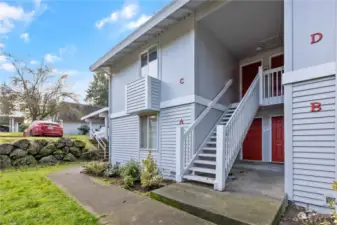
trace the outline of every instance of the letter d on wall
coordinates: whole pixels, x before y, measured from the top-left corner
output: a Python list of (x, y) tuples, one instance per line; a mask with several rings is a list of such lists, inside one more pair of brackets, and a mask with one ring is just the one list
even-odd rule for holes
[(311, 44), (313, 44), (317, 43), (321, 41), (323, 37), (323, 34), (319, 32), (317, 33), (311, 34)]

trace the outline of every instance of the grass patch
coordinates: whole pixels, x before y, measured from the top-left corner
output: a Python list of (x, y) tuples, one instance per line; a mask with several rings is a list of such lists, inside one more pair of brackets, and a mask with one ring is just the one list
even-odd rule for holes
[[(57, 137), (23, 137), (23, 133), (21, 132), (0, 132), (0, 144), (8, 143), (12, 143), (16, 141), (25, 138), (23, 139), (34, 140), (40, 139), (51, 140), (56, 140), (59, 138)], [(86, 149), (93, 147), (92, 143), (90, 142), (89, 137), (88, 135), (69, 135), (65, 134), (64, 137), (67, 137), (71, 139), (75, 139), (84, 141), (86, 144)]]
[(35, 225), (47, 224), (60, 225), (98, 225), (98, 219), (93, 215), (86, 211), (73, 200), (69, 197), (54, 184), (45, 176), (60, 169), (72, 166), (75, 164), (67, 164), (61, 165), (43, 167), (26, 168), (15, 170), (16, 169), (11, 169), (0, 172), (0, 224)]

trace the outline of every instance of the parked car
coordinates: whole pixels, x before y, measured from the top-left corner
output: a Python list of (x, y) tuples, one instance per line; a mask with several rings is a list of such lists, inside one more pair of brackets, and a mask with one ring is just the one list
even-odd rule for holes
[(24, 136), (45, 136), (62, 137), (63, 135), (63, 128), (60, 124), (52, 122), (42, 121), (34, 121), (24, 132)]

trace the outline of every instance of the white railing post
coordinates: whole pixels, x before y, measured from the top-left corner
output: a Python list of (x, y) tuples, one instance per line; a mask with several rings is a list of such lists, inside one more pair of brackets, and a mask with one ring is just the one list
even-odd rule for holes
[(225, 137), (224, 133), (225, 127), (224, 125), (217, 125), (217, 132), (216, 151), (216, 173), (214, 185), (214, 190), (221, 191), (223, 191), (225, 188), (225, 166), (224, 159), (225, 141), (226, 141), (224, 137)]
[(183, 161), (184, 161), (183, 157), (184, 151), (184, 147), (183, 143), (184, 139), (184, 127), (180, 126), (176, 128), (176, 182), (182, 182), (182, 174), (184, 166)]
[(259, 93), (260, 97), (259, 98), (260, 105), (264, 104), (263, 103), (263, 100), (264, 82), (263, 69), (261, 65), (259, 68), (258, 76), (260, 76), (260, 80), (259, 84), (260, 88)]

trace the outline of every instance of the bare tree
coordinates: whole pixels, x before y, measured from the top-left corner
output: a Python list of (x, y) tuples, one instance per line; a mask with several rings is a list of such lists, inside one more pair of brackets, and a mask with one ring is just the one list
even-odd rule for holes
[[(10, 54), (5, 53), (8, 62), (12, 64), (15, 69), (15, 73), (11, 78), (11, 84), (2, 84), (0, 92), (0, 110), (8, 114), (15, 109), (11, 104), (19, 105), (21, 111), (27, 112), (27, 117), (32, 120), (42, 120), (47, 117), (55, 115), (58, 111), (59, 104), (65, 99), (71, 99), (77, 102), (75, 94), (66, 90), (65, 80), (69, 77), (65, 74), (61, 75), (57, 73), (42, 61), (37, 68), (30, 68), (28, 63), (18, 60)], [(4, 99), (3, 96), (7, 96)]]

